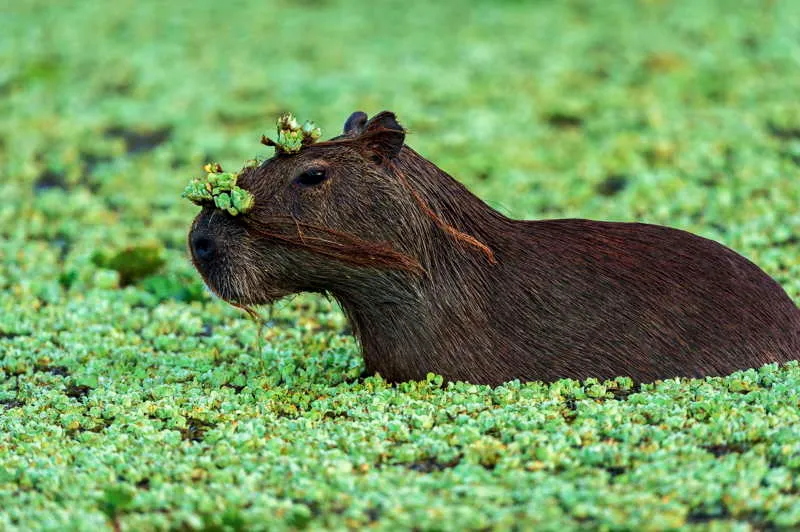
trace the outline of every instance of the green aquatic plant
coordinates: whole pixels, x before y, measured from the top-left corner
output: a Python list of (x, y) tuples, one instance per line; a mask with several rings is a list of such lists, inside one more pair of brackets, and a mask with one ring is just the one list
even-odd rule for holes
[(262, 144), (275, 147), (276, 151), (289, 154), (299, 152), (301, 148), (317, 141), (321, 135), (321, 129), (314, 124), (314, 122), (306, 121), (301, 126), (291, 113), (282, 113), (277, 120), (277, 141), (270, 139), (263, 135), (261, 140)]
[[(182, 196), (199, 205), (210, 203), (234, 216), (248, 212), (254, 206), (254, 198), (252, 194), (237, 186), (237, 180), (242, 171), (258, 166), (259, 159), (251, 159), (246, 161), (242, 169), (236, 173), (224, 172), (218, 163), (210, 163), (204, 166), (207, 176), (203, 178), (194, 178), (185, 188)], [(277, 120), (277, 142), (262, 135), (261, 144), (274, 147), (278, 153), (296, 153), (303, 147), (315, 142), (321, 137), (321, 129), (309, 120), (300, 125), (291, 113), (282, 113)]]
[[(163, 178), (178, 171), (205, 177), (197, 158), (208, 152), (238, 162), (233, 150), (266, 134), (277, 140), (271, 108), (315, 109), (313, 118), (332, 126), (354, 109), (395, 108), (424, 141), (424, 154), (440, 162), (474, 192), (514, 215), (535, 218), (570, 216), (661, 223), (691, 230), (726, 243), (772, 273), (800, 304), (800, 141), (800, 75), (799, 2), (696, 2), (606, 2), (585, 16), (586, 2), (527, 2), (496, 2), (465, 31), (442, 32), (431, 47), (430, 27), (448, 27), (459, 4), (413, 0), (370, 11), (354, 0), (331, 0), (312, 10), (293, 2), (270, 2), (270, 19), (255, 22), (279, 46), (268, 50), (263, 31), (249, 31), (265, 2), (224, 3), (201, 0), (190, 10), (173, 3), (126, 11), (122, 39), (114, 3), (95, 3), (90, 11), (62, 1), (36, 11), (25, 2), (7, 3), (1, 43), (0, 201), (0, 530), (9, 530), (395, 530), (800, 530), (800, 366), (765, 367), (722, 378), (668, 380), (653, 384), (611, 381), (510, 384), (491, 388), (429, 380), (393, 386), (376, 377), (360, 378), (364, 363), (340, 308), (324, 297), (305, 293), (274, 306), (262, 334), (239, 310), (210, 295), (185, 253), (192, 204), (165, 190)], [(125, 285), (119, 266), (132, 259), (119, 251), (151, 244), (161, 247), (162, 267)], [(155, 147), (106, 135), (105, 126), (145, 132), (154, 128), (147, 116), (174, 128), (170, 140)], [(165, 60), (187, 45), (186, 33), (175, 29), (178, 14), (182, 25), (198, 28), (194, 50), (165, 68)], [(52, 19), (47, 37), (30, 46), (30, 29)], [(666, 69), (665, 53), (686, 63)], [(400, 24), (403, 38), (383, 38)], [(547, 38), (519, 40), (533, 31)]]
[(162, 246), (155, 244), (141, 244), (127, 247), (121, 250), (113, 252), (105, 249), (98, 250), (93, 253), (91, 260), (95, 265), (108, 270), (114, 270), (119, 273), (120, 285), (125, 286), (134, 283), (157, 272), (165, 263)]
[[(186, 187), (182, 196), (199, 205), (211, 202), (218, 208), (226, 211), (234, 216), (248, 212), (254, 206), (254, 198), (251, 193), (237, 186), (237, 180), (241, 172), (235, 173), (224, 172), (218, 163), (209, 163), (203, 167), (207, 174), (206, 178), (194, 178)], [(243, 169), (252, 167), (251, 161), (247, 161)]]

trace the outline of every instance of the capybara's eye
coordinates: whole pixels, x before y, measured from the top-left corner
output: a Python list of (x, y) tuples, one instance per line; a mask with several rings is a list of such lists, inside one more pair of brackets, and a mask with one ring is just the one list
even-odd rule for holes
[(319, 185), (327, 179), (327, 174), (325, 169), (320, 167), (312, 167), (302, 173), (295, 178), (295, 183), (296, 183), (302, 186), (312, 186)]

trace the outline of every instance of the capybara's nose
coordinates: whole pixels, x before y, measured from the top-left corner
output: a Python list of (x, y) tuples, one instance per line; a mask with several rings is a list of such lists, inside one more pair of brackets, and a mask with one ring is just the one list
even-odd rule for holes
[(192, 239), (192, 246), (195, 257), (199, 260), (207, 262), (212, 260), (216, 254), (217, 246), (213, 240), (205, 235), (199, 234), (201, 235), (195, 235)]

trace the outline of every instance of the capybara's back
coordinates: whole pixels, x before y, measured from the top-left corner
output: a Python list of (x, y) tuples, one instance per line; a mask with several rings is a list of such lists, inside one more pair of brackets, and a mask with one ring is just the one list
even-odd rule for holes
[(548, 380), (567, 375), (580, 378), (629, 375), (640, 381), (679, 376), (723, 375), (736, 370), (800, 358), (800, 311), (779, 284), (753, 263), (719, 243), (679, 230), (649, 224), (600, 222), (570, 219), (514, 223), (515, 231), (509, 232), (501, 249), (508, 250), (508, 257), (495, 246), (495, 254), (505, 272), (497, 278), (500, 283), (496, 294), (514, 301), (498, 301), (497, 308), (508, 308), (511, 314), (498, 317), (497, 327), (517, 327), (528, 331), (507, 331), (505, 336), (512, 339), (523, 333), (531, 353), (531, 371)]

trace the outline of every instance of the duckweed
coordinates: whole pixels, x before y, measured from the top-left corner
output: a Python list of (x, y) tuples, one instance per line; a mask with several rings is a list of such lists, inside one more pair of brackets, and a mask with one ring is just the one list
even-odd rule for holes
[[(204, 170), (208, 172), (205, 179), (194, 178), (186, 187), (182, 196), (199, 205), (211, 202), (219, 209), (225, 211), (234, 216), (247, 213), (254, 205), (255, 199), (251, 193), (237, 186), (238, 173), (231, 173), (223, 172), (222, 167), (217, 163), (210, 163), (204, 166)], [(248, 160), (243, 170), (252, 166)]]
[(307, 111), (328, 131), (339, 131), (350, 112), (392, 110), (410, 131), (407, 142), (504, 213), (522, 218), (581, 217), (669, 224), (723, 242), (758, 263), (800, 302), (800, 142), (798, 2), (722, 1), (511, 2), (402, 2), (368, 10), (354, 0), (291, 2), (139, 2), (112, 4), (70, 1), (9, 4), (0, 18), (0, 332), (0, 530), (730, 530), (797, 530), (800, 526), (800, 369), (796, 363), (743, 370), (725, 378), (675, 379), (637, 386), (627, 380), (508, 384), (494, 388), (442, 381), (439, 376), (391, 387), (378, 377), (360, 378), (364, 365), (342, 312), (322, 296), (302, 295), (267, 308), (261, 343), (256, 323), (208, 294), (186, 255), (186, 235), (197, 208), (180, 197), (185, 180), (211, 158), (228, 167), (244, 156), (261, 156), (253, 138), (284, 108)]

